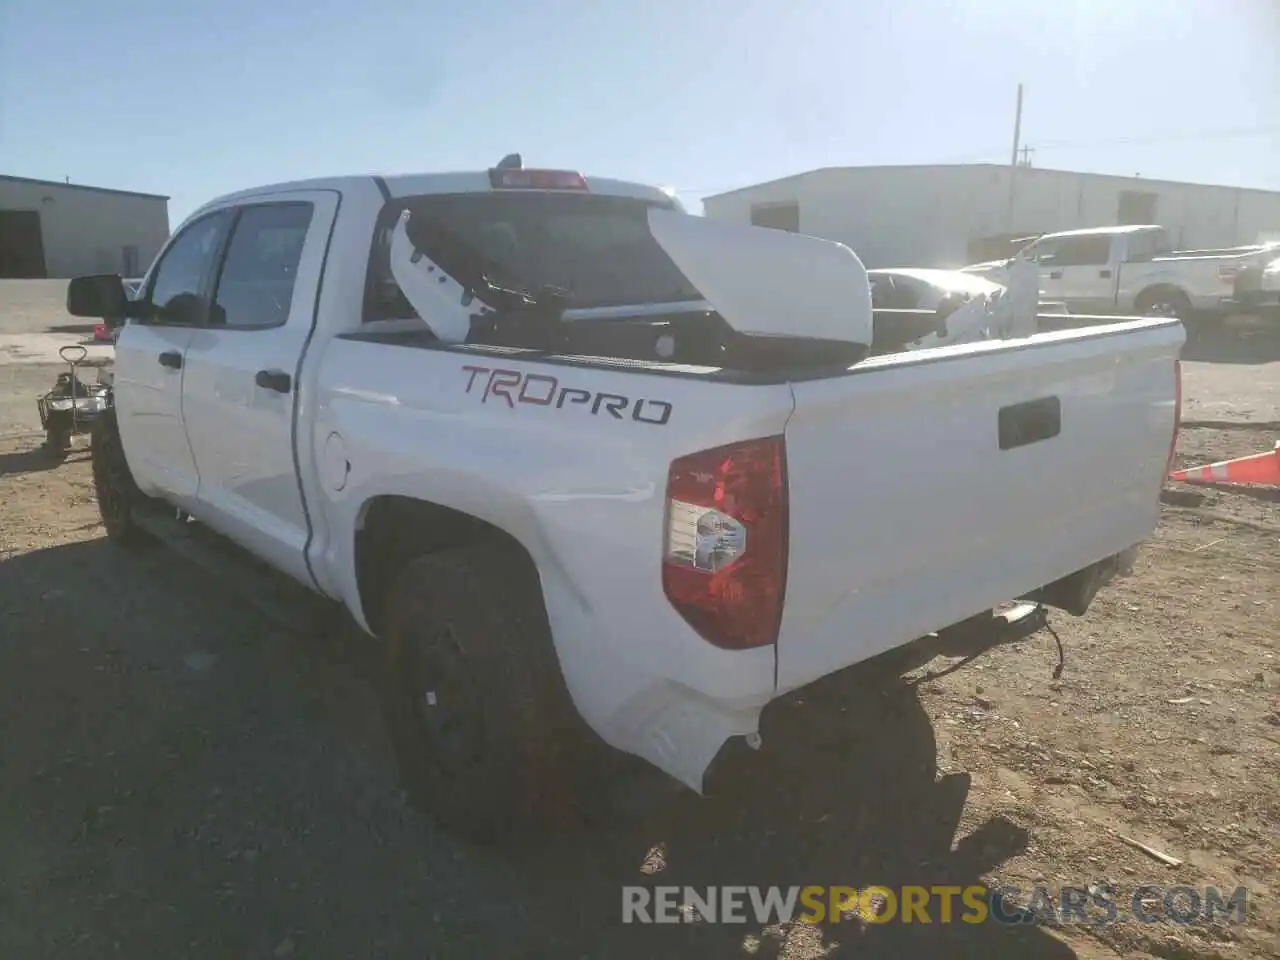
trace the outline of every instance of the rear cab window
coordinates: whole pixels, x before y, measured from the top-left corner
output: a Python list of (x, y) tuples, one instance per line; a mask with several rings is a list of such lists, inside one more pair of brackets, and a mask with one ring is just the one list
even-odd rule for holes
[(390, 235), (403, 210), (408, 209), (413, 220), (428, 225), (433, 248), (424, 252), (447, 273), (468, 289), (482, 286), (485, 276), (496, 285), (536, 293), (549, 286), (566, 292), (572, 309), (670, 303), (702, 299), (652, 236), (648, 224), (648, 211), (659, 204), (645, 199), (575, 192), (496, 191), (432, 195), (393, 199), (386, 204), (378, 217), (370, 259), (364, 314), (364, 321), (420, 319), (400, 290), (389, 267)]
[(1172, 244), (1167, 232), (1163, 230), (1152, 230), (1133, 233), (1128, 239), (1128, 254), (1127, 259), (1131, 262), (1144, 262), (1172, 252)]

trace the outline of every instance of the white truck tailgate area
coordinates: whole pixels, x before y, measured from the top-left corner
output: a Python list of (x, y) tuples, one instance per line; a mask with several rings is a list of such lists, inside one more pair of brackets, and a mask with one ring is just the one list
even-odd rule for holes
[(1175, 366), (1185, 335), (1180, 323), (1159, 319), (874, 358), (839, 377), (793, 383), (796, 407), (786, 429), (791, 539), (786, 597), (777, 648), (779, 692), (786, 691), (977, 613), (1108, 557), (1150, 536), (1159, 518), (1159, 498), (1175, 423)]

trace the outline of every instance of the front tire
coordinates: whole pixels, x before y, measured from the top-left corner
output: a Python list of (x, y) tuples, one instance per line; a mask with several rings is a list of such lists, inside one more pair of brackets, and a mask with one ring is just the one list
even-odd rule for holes
[(136, 521), (135, 512), (144, 499), (135, 482), (129, 468), (114, 415), (108, 413), (94, 424), (91, 434), (91, 461), (94, 486), (100, 514), (108, 539), (126, 546), (134, 547), (146, 544), (148, 537)]
[(45, 450), (55, 458), (61, 460), (66, 458), (71, 446), (70, 433), (66, 430), (51, 426), (46, 429)]
[(546, 827), (580, 820), (573, 784), (591, 734), (572, 705), (558, 665), (536, 569), (521, 548), (503, 543), (481, 543), (419, 557), (403, 569), (386, 596), (380, 632), (385, 645), (384, 709), (401, 772), (411, 798), (447, 831), (481, 845), (512, 840), (520, 832), (536, 836)]

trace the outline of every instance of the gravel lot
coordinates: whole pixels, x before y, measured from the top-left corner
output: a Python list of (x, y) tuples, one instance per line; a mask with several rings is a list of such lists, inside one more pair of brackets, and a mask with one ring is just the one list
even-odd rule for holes
[[(1052, 617), (1068, 655), (1065, 675), (1053, 682), (1054, 643), (1044, 630), (938, 680), (877, 686), (855, 675), (833, 677), (765, 714), (763, 750), (728, 749), (703, 800), (670, 791), (660, 778), (624, 767), (629, 810), (523, 851), (482, 854), (443, 837), (403, 802), (369, 682), (370, 646), (344, 633), (303, 639), (270, 627), (207, 578), (158, 551), (134, 557), (103, 540), (83, 451), (58, 465), (40, 453), (34, 399), (59, 369), (37, 362), (48, 336), (78, 336), (58, 307), (61, 285), (0, 283), (0, 337), (22, 348), (0, 355), (0, 958), (86, 957), (708, 957), (759, 956), (1256, 958), (1280, 956), (1280, 650), (1280, 507), (1273, 495), (1170, 486), (1162, 524), (1133, 577), (1105, 592), (1086, 618)], [(1092, 928), (953, 924), (760, 928), (749, 925), (624, 926), (620, 922), (621, 884), (942, 884), (984, 881), (999, 886), (1117, 884), (1122, 904), (1139, 884), (1249, 887), (1251, 908), (1245, 925), (1163, 923)], [(1243, 331), (1189, 345), (1180, 461), (1190, 464), (1267, 449), (1280, 435), (1280, 338)], [(1124, 834), (1183, 861), (1173, 868), (1119, 840)], [(601, 791), (619, 782), (601, 769)]]

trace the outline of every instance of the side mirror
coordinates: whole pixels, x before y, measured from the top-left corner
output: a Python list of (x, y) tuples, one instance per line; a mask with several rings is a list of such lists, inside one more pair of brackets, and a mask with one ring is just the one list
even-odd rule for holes
[(67, 290), (66, 309), (72, 316), (98, 318), (104, 320), (109, 327), (119, 326), (130, 313), (130, 305), (120, 276), (116, 274), (104, 274), (77, 277), (71, 280)]

